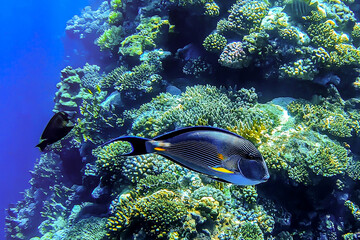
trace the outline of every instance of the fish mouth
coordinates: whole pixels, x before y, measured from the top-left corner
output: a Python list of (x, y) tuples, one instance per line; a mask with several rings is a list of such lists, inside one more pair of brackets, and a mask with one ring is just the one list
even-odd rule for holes
[(271, 175), (267, 174), (262, 178), (262, 182), (263, 180), (264, 182), (269, 181), (267, 180), (271, 177), (269, 176)]

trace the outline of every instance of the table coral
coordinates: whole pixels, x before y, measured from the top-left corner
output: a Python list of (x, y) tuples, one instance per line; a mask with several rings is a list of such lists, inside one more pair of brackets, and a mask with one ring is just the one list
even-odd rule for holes
[(101, 50), (109, 49), (111, 50), (120, 45), (123, 35), (123, 31), (121, 26), (113, 26), (109, 29), (105, 30), (103, 34), (96, 40), (96, 44), (100, 47)]
[(59, 89), (55, 94), (54, 100), (55, 104), (53, 112), (64, 111), (73, 111), (78, 112), (80, 106), (83, 99), (87, 99), (90, 95), (86, 89), (81, 86), (81, 80), (79, 76), (76, 71), (72, 67), (68, 66), (61, 71), (61, 81), (55, 86)]
[(119, 50), (120, 54), (134, 56), (140, 55), (146, 50), (151, 50), (156, 48), (156, 41), (158, 41), (161, 34), (168, 32), (169, 28), (170, 28), (170, 24), (168, 20), (162, 19), (158, 16), (154, 16), (150, 18), (142, 18), (140, 24), (135, 28), (138, 32), (125, 38), (121, 43)]

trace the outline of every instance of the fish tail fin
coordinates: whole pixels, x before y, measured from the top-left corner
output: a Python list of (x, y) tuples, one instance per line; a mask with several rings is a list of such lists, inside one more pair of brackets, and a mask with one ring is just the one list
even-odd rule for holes
[(101, 145), (100, 147), (102, 147), (111, 143), (119, 141), (125, 141), (130, 143), (132, 147), (132, 151), (128, 153), (124, 154), (121, 155), (124, 156), (128, 156), (141, 155), (145, 154), (150, 153), (147, 149), (146, 147), (146, 143), (152, 139), (133, 136), (122, 136), (124, 137), (119, 137), (111, 140)]
[(42, 141), (34, 147), (39, 147), (40, 151), (43, 152), (44, 152), (45, 149), (47, 145), (47, 141), (44, 140)]

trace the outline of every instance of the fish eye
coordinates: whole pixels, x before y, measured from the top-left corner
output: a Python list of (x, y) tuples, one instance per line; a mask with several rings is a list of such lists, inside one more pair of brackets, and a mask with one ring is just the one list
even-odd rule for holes
[(238, 160), (238, 165), (239, 169), (243, 175), (247, 178), (255, 180), (262, 180), (265, 176), (267, 173), (266, 167), (265, 166), (262, 161), (250, 159), (246, 159), (242, 158), (239, 162)]

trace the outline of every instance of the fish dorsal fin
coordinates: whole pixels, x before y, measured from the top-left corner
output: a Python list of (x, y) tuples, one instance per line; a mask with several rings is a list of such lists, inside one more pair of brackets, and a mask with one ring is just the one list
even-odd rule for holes
[(203, 130), (210, 131), (221, 132), (233, 135), (237, 137), (244, 138), (236, 134), (226, 130), (214, 127), (208, 126), (193, 126), (191, 127), (187, 127), (175, 130), (158, 136), (153, 139), (156, 140), (166, 140), (184, 133), (195, 131)]

